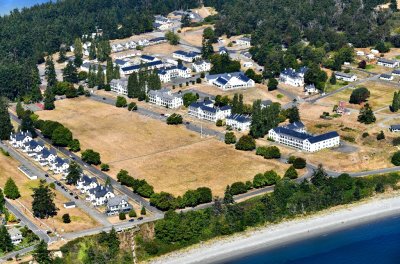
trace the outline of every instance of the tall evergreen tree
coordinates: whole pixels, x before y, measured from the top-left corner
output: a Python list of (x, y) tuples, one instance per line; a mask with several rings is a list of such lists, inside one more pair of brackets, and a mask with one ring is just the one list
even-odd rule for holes
[(22, 105), (21, 101), (18, 101), (16, 105), (16, 113), (18, 118), (20, 119), (24, 116), (25, 112), (25, 111)]
[(29, 131), (35, 139), (36, 136), (37, 138), (37, 134), (35, 129), (33, 120), (31, 118), (31, 111), (26, 111), (23, 116), (22, 119), (22, 121), (20, 127), (20, 131)]
[(5, 200), (6, 202), (2, 189), (0, 189), (0, 214), (3, 214), (5, 211)]
[(106, 72), (106, 79), (108, 85), (114, 77), (114, 68), (113, 63), (111, 58), (109, 58), (107, 59)]
[(47, 81), (47, 87), (55, 87), (55, 86), (57, 83), (57, 77), (53, 60), (51, 56), (49, 56), (46, 58), (45, 69), (45, 74)]
[(391, 108), (391, 109), (393, 112), (397, 112), (399, 110), (400, 106), (400, 92), (394, 92)]
[(75, 58), (74, 63), (76, 67), (80, 67), (81, 66), (83, 62), (82, 57), (83, 59), (83, 47), (82, 42), (80, 38), (76, 38), (74, 42), (74, 54)]
[(54, 200), (55, 195), (45, 183), (45, 181), (41, 181), (38, 188), (33, 188), (33, 193), (32, 198), (33, 196), (32, 206), (33, 214), (37, 217), (42, 218), (42, 219), (54, 216), (57, 214), (57, 209)]
[(138, 77), (136, 72), (135, 72), (131, 74), (128, 79), (127, 94), (127, 96), (130, 98), (134, 98), (136, 94), (137, 95), (136, 91), (138, 88)]
[(293, 106), (293, 107), (288, 109), (287, 112), (288, 118), (290, 123), (292, 123), (300, 121), (300, 115), (299, 110), (297, 106)]
[(91, 88), (95, 87), (97, 82), (96, 79), (97, 78), (96, 75), (92, 66), (89, 66), (88, 79), (88, 84), (89, 88)]
[(1, 225), (0, 230), (0, 248), (2, 252), (8, 252), (12, 251), (14, 247), (9, 233), (8, 234), (7, 228), (3, 225)]
[(239, 99), (238, 103), (237, 112), (239, 114), (243, 114), (244, 110), (243, 94), (239, 94)]
[(79, 179), (82, 173), (82, 169), (81, 168), (76, 162), (72, 161), (69, 166), (68, 173), (67, 177), (66, 178), (67, 184), (71, 185), (71, 184), (75, 185)]
[(30, 90), (30, 101), (33, 102), (40, 102), (43, 98), (40, 88), (41, 81), (39, 71), (37, 67), (36, 66), (32, 68), (30, 76), (30, 84), (29, 82)]
[(113, 77), (115, 79), (120, 79), (120, 68), (117, 64), (114, 68), (114, 72)]
[(238, 112), (238, 95), (239, 94), (235, 93), (233, 98), (232, 100), (232, 105), (231, 103), (232, 110), (231, 108), (232, 113), (237, 114)]
[(103, 89), (105, 85), (105, 78), (102, 66), (101, 65), (97, 65), (96, 82), (96, 83), (98, 87), (98, 89)]
[(96, 42), (93, 40), (92, 39), (91, 45), (89, 49), (89, 60), (93, 60), (96, 59)]
[(4, 193), (7, 198), (12, 199), (18, 199), (20, 196), (20, 194), (17, 186), (12, 178), (8, 178), (8, 179), (5, 184), (4, 189)]
[(61, 44), (60, 46), (59, 53), (59, 57), (57, 61), (58, 63), (62, 63), (66, 61), (67, 60), (66, 53), (66, 46), (65, 44)]
[(390, 8), (393, 12), (397, 12), (398, 10), (398, 5), (397, 0), (391, 0), (390, 3)]
[(11, 122), (8, 110), (8, 103), (6, 98), (2, 97), (0, 97), (0, 140), (8, 140), (10, 137), (11, 132), (13, 131), (13, 127)]
[(78, 83), (78, 74), (77, 69), (71, 61), (70, 61), (63, 70), (63, 81), (66, 82), (74, 83)]
[(37, 263), (42, 264), (52, 264), (53, 262), (52, 258), (50, 256), (50, 252), (47, 247), (47, 243), (43, 240), (41, 240), (36, 246), (34, 251), (32, 255), (33, 255), (33, 258)]
[(368, 103), (366, 103), (360, 110), (359, 116), (358, 117), (358, 121), (361, 123), (370, 124), (375, 122), (376, 120), (376, 118), (374, 114), (372, 109)]
[(224, 204), (230, 204), (234, 203), (233, 195), (232, 194), (230, 188), (230, 186), (228, 185), (225, 190), (223, 201)]
[(55, 103), (54, 105), (55, 99), (55, 97), (51, 87), (47, 87), (49, 88), (46, 88), (44, 100), (44, 109), (47, 110), (51, 110), (55, 109)]
[(210, 59), (210, 57), (214, 54), (214, 50), (212, 44), (210, 40), (203, 37), (202, 44), (202, 48), (201, 53), (202, 51), (202, 57), (205, 59)]

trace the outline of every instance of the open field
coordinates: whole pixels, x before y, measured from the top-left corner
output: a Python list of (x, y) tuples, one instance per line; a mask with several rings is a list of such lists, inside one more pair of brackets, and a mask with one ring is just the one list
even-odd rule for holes
[(120, 109), (84, 98), (56, 101), (56, 111), (39, 112), (40, 118), (45, 119), (57, 120), (72, 130), (74, 136), (80, 140), (83, 149), (90, 148), (100, 152), (103, 162), (110, 164), (111, 168), (110, 174), (114, 177), (120, 169), (126, 169), (135, 177), (145, 179), (154, 186), (156, 191), (167, 191), (180, 196), (185, 190), (205, 186), (212, 188), (214, 194), (222, 197), (225, 186), (239, 180), (242, 181), (251, 180), (255, 174), (275, 168), (281, 175), (286, 168), (275, 161), (269, 161), (257, 156), (253, 153), (242, 152), (234, 150), (233, 146), (229, 146), (212, 138), (202, 139), (198, 134), (188, 131), (182, 126), (175, 127), (129, 112), (125, 109)]
[(195, 46), (201, 47), (202, 43), (202, 40), (203, 30), (208, 27), (214, 27), (211, 25), (203, 25), (205, 26), (185, 28), (181, 30), (181, 33), (178, 33), (181, 39)]
[(156, 45), (148, 46), (143, 49), (143, 53), (145, 54), (149, 54), (152, 56), (157, 56), (161, 55), (166, 56), (171, 56), (172, 53), (176, 51), (181, 49), (180, 47), (176, 45), (176, 46), (171, 45), (168, 43), (163, 43)]
[[(371, 95), (367, 102), (372, 106), (373, 110), (377, 110), (381, 108), (389, 105), (392, 101), (394, 92), (400, 89), (389, 82), (374, 81), (370, 81), (362, 84), (356, 87), (366, 87), (370, 91)], [(343, 101), (348, 102), (353, 89), (350, 88), (345, 90), (328, 97), (319, 101), (322, 103), (327, 103), (332, 105), (338, 104), (339, 101)], [(349, 108), (356, 109), (358, 110), (360, 107), (359, 105), (349, 104), (348, 105)]]
[[(79, 208), (67, 209), (63, 208), (63, 203), (70, 201), (57, 191), (54, 191), (56, 195), (55, 202), (56, 206), (60, 209), (55, 217), (49, 219), (41, 220), (44, 223), (52, 228), (56, 227), (58, 232), (69, 232), (78, 231), (94, 227), (98, 225), (97, 223)], [(6, 181), (9, 177), (12, 177), (18, 187), (21, 194), (21, 197), (15, 201), (12, 201), (14, 205), (20, 208), (25, 212), (24, 207), (31, 211), (32, 196), (32, 188), (39, 186), (39, 180), (30, 180), (21, 172), (16, 168), (19, 166), (18, 162), (9, 157), (0, 154), (0, 181), (3, 188)], [(62, 222), (62, 214), (69, 213), (72, 221), (69, 225)], [(27, 213), (26, 215), (32, 219), (40, 226), (40, 222)]]

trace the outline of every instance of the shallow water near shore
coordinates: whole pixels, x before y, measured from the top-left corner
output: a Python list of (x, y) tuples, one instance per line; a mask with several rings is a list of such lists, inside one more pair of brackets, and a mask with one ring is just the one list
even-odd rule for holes
[(322, 234), (315, 237), (280, 246), (273, 249), (246, 254), (234, 259), (217, 262), (214, 263), (245, 264), (246, 263), (259, 264), (263, 263), (286, 264), (315, 264), (319, 263), (330, 264), (345, 264), (350, 263), (355, 264), (359, 263), (366, 264), (372, 263), (389, 264), (400, 263), (400, 215), (385, 218), (331, 233)]

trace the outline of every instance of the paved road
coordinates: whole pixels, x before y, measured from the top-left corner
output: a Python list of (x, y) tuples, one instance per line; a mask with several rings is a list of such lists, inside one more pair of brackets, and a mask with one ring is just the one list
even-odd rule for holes
[[(45, 180), (50, 183), (55, 181), (55, 179), (49, 177), (45, 177), (46, 172), (34, 165), (32, 161), (26, 158), (19, 153), (15, 150), (0, 142), (0, 147), (9, 153), (11, 157), (12, 157), (20, 163), (25, 166), (29, 169), (40, 179)], [(83, 201), (79, 199), (74, 199), (74, 201), (79, 208), (88, 213), (97, 221), (103, 225), (109, 226), (110, 224), (105, 215), (100, 213), (95, 209), (90, 207)], [(56, 185), (56, 189), (64, 195), (68, 200), (74, 198), (66, 191), (60, 187), (61, 186)]]
[(24, 248), (20, 250), (11, 252), (5, 255), (0, 258), (0, 263), (3, 263), (7, 261), (7, 259), (14, 258), (18, 254), (20, 256), (24, 255), (35, 250), (36, 245), (32, 245), (32, 246)]

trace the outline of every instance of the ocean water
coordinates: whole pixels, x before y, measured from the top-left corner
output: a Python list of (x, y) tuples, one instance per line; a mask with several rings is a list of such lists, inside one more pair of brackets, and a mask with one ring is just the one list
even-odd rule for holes
[(237, 258), (233, 260), (229, 260), (217, 263), (242, 264), (324, 264), (396, 264), (400, 263), (400, 215), (376, 221), (327, 234), (320, 235), (303, 241), (299, 241), (272, 249), (261, 251)]
[(34, 5), (51, 1), (49, 0), (0, 0), (0, 15), (4, 15), (9, 13), (12, 10), (16, 8), (29, 7)]

